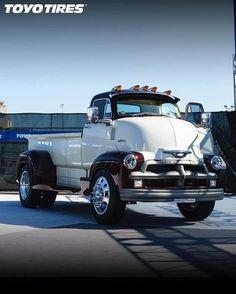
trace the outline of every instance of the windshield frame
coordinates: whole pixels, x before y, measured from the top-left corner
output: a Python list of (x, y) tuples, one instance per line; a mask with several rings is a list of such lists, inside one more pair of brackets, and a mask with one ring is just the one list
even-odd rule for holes
[[(122, 101), (122, 100), (126, 101), (130, 99), (134, 100), (135, 97), (137, 97), (137, 102), (140, 98), (140, 100), (147, 99), (154, 100), (158, 100), (164, 102), (173, 104), (176, 108), (176, 112), (178, 116), (179, 117), (170, 116), (163, 114), (158, 114), (155, 116), (166, 116), (172, 118), (181, 119), (181, 113), (177, 104), (177, 101), (173, 100), (171, 97), (164, 95), (155, 94), (147, 93), (131, 93), (129, 94), (117, 95), (111, 99), (112, 105), (113, 119), (119, 119), (127, 117), (139, 117), (143, 115), (139, 114), (141, 115), (126, 115), (120, 116), (117, 111), (117, 101)], [(154, 115), (150, 113), (150, 117)], [(146, 113), (145, 116), (148, 116)]]

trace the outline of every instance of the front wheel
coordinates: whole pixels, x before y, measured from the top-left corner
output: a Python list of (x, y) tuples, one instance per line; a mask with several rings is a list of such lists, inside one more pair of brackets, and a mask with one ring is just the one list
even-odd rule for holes
[(202, 202), (190, 203), (177, 203), (178, 208), (179, 210), (186, 219), (192, 221), (199, 221), (204, 219), (208, 217), (212, 212), (214, 208), (215, 202), (216, 201), (200, 201)]
[(108, 172), (104, 170), (99, 170), (95, 175), (91, 183), (91, 204), (93, 215), (97, 222), (101, 224), (110, 225), (118, 223), (124, 214), (126, 204), (120, 200), (118, 187), (116, 186), (112, 177)]
[(38, 207), (39, 206), (41, 208), (51, 208), (53, 205), (56, 199), (57, 193), (58, 192), (50, 191), (39, 191)]

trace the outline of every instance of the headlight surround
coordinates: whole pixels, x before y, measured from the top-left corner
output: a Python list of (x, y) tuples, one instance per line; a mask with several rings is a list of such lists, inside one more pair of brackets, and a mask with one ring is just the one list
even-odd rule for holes
[(128, 169), (130, 169), (130, 170), (135, 168), (137, 165), (137, 159), (135, 155), (133, 154), (130, 154), (126, 155), (123, 162), (125, 167)]
[(223, 164), (222, 160), (219, 156), (215, 155), (211, 157), (210, 162), (211, 166), (214, 170), (218, 170), (222, 169), (223, 165)]

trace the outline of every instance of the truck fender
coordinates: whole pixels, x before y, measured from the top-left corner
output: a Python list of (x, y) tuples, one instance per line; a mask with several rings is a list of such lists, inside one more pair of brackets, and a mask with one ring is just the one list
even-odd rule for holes
[(89, 179), (90, 183), (91, 183), (94, 176), (98, 170), (104, 169), (108, 171), (111, 175), (112, 176), (115, 183), (118, 187), (119, 189), (124, 188), (129, 188), (133, 187), (133, 181), (129, 179), (129, 173), (133, 170), (128, 170), (124, 165), (123, 163), (125, 156), (131, 153), (137, 153), (135, 152), (130, 152), (132, 151), (127, 152), (121, 151), (114, 151), (110, 152), (107, 152), (102, 154), (97, 157), (92, 165), (90, 170)]
[(16, 165), (16, 177), (19, 182), (19, 179), (21, 170), (24, 165), (28, 165), (30, 167), (32, 174), (32, 181), (33, 185), (44, 184), (42, 185), (47, 185), (51, 186), (56, 184), (56, 168), (52, 161), (51, 157), (49, 153), (49, 152), (42, 150), (31, 150), (21, 153), (17, 160)]

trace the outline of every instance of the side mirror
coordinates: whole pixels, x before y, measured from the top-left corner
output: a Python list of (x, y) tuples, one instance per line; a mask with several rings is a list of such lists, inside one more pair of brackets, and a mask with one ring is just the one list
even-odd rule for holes
[(187, 104), (185, 110), (185, 120), (186, 120), (197, 125), (200, 125), (202, 123), (201, 120), (201, 116), (204, 112), (204, 108), (203, 108), (202, 104), (194, 102), (191, 102)]
[(89, 107), (87, 110), (87, 116), (89, 123), (97, 123), (98, 121), (98, 107)]
[(212, 124), (211, 117), (211, 113), (201, 113), (201, 125), (206, 128), (211, 128)]

